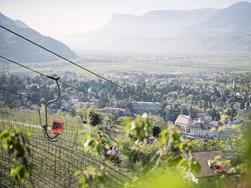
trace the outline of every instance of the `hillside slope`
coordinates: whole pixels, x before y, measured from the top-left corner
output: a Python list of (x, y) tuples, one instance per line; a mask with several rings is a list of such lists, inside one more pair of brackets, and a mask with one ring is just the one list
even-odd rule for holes
[[(0, 54), (9, 58), (24, 62), (36, 62), (56, 60), (58, 57), (53, 56), (46, 52), (16, 36), (8, 32), (1, 28), (0, 29)], [(13, 20), (0, 13), (0, 24), (11, 29), (16, 32), (23, 35), (28, 38), (66, 57), (73, 59), (78, 57), (71, 49), (61, 42), (49, 37), (43, 35), (37, 32), (21, 21), (19, 20)]]

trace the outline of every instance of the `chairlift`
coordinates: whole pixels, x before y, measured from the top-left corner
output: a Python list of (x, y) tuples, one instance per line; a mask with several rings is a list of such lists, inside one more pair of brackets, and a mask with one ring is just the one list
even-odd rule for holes
[(216, 165), (212, 164), (212, 161), (208, 160), (208, 165), (210, 169), (211, 169), (216, 173), (224, 173), (222, 166), (218, 165)]
[(221, 166), (220, 165), (216, 165), (215, 168), (215, 173), (223, 173), (223, 170)]
[(110, 159), (108, 160), (113, 161), (117, 163), (120, 163), (120, 160), (118, 148), (113, 146), (110, 146), (108, 150), (107, 150), (105, 154), (107, 159)]
[(48, 139), (48, 140), (54, 142), (58, 140), (54, 140), (62, 133), (63, 133), (64, 127), (64, 122), (63, 120), (59, 120), (57, 119), (53, 120), (51, 127), (52, 129), (52, 135), (51, 133), (48, 129), (49, 125), (48, 124), (48, 107), (52, 104), (56, 102), (60, 99), (61, 95), (59, 84), (58, 82), (59, 78), (58, 77), (46, 76), (49, 78), (55, 81), (57, 85), (58, 93), (58, 94), (57, 98), (54, 99), (47, 102), (45, 106), (45, 125), (42, 125), (41, 121), (40, 110), (39, 113), (40, 119), (40, 123), (44, 131), (44, 137)]

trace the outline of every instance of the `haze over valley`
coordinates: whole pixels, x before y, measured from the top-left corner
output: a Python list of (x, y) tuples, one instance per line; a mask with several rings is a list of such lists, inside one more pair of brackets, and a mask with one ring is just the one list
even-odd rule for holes
[(135, 54), (139, 53), (162, 54), (211, 54), (218, 53), (247, 54), (251, 52), (251, 24), (250, 20), (251, 14), (251, 3), (245, 2), (240, 2), (223, 9), (205, 9), (185, 11), (165, 10), (154, 10), (139, 16), (115, 13), (106, 25), (94, 31), (84, 34), (78, 34), (71, 37), (67, 42), (72, 48), (79, 51), (96, 52), (130, 53)]

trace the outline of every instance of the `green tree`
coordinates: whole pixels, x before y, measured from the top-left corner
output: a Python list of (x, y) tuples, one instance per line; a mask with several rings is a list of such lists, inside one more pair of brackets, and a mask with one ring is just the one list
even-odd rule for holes
[(96, 126), (102, 123), (102, 118), (100, 114), (96, 112), (93, 108), (89, 108), (91, 109), (88, 109), (87, 114), (88, 123), (93, 126)]

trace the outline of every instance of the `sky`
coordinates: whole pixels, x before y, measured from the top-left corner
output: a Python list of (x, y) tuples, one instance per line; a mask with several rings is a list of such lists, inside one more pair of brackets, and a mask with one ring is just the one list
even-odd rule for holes
[[(186, 10), (206, 8), (224, 8), (241, 0), (0, 0), (0, 12), (13, 19), (18, 19), (24, 22), (34, 29), (41, 33), (61, 40), (75, 34), (84, 33), (97, 29), (109, 21), (113, 13), (122, 13), (140, 15), (152, 10)], [(245, 0), (250, 2), (251, 0)]]

